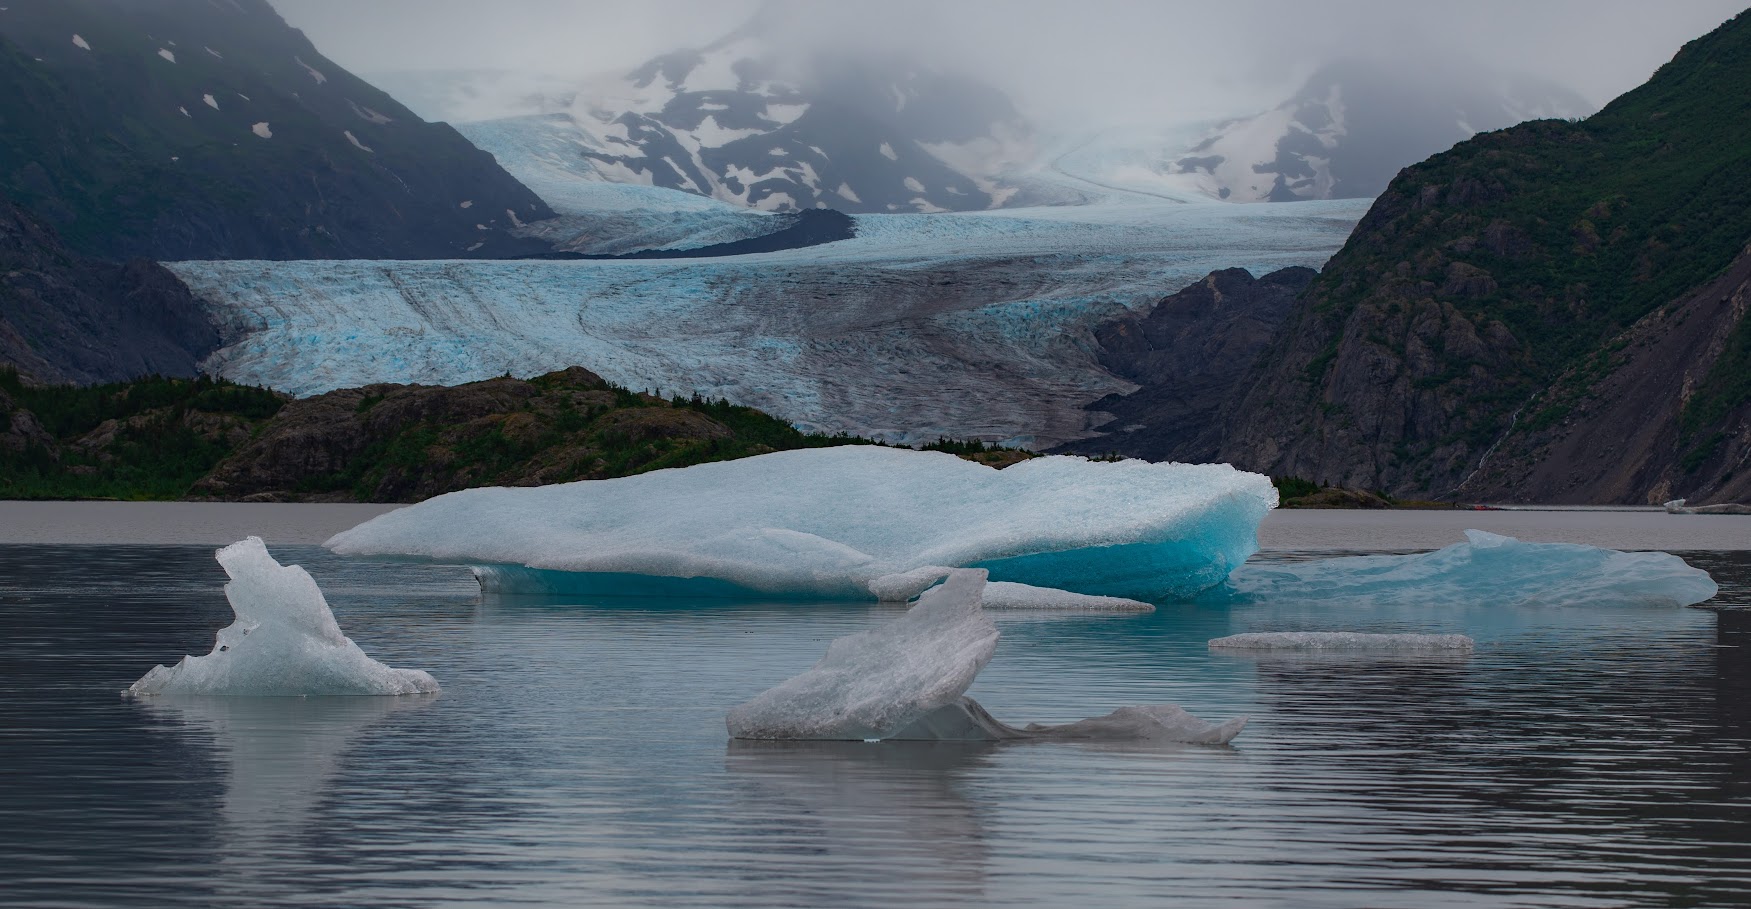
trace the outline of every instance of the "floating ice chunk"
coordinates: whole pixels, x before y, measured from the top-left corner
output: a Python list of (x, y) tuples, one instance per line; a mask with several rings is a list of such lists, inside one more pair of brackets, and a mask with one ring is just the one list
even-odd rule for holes
[(1175, 706), (1125, 707), (1109, 715), (1064, 725), (1014, 727), (997, 720), (964, 693), (994, 654), (1000, 634), (980, 605), (988, 573), (978, 569), (952, 570), (943, 585), (927, 590), (907, 613), (884, 626), (833, 640), (817, 665), (730, 711), (725, 722), (733, 739), (870, 741), (875, 740), (998, 741), (1032, 740), (1169, 742), (1219, 745), (1232, 739), (1246, 725), (1244, 718), (1221, 724), (1205, 723)]
[(981, 609), (980, 593), (987, 575), (981, 570), (953, 571), (943, 585), (925, 592), (918, 604), (890, 624), (834, 640), (815, 667), (731, 710), (726, 721), (731, 735), (736, 738), (865, 740), (889, 737), (935, 711), (958, 701), (994, 653), (1000, 632)]
[(1622, 552), (1575, 544), (1522, 542), (1514, 538), (1468, 529), (1467, 540), (1426, 554), (1346, 557), (1307, 562), (1253, 563), (1236, 570), (1223, 586), (1204, 595), (1211, 598), (1277, 602), (1341, 600), (1384, 606), (1502, 606), (1525, 605), (1568, 606), (1635, 605), (1686, 606), (1712, 598), (1719, 588), (1706, 572), (1689, 566), (1677, 556), (1659, 552)]
[(1664, 510), (1670, 514), (1695, 515), (1708, 514), (1741, 515), (1751, 515), (1751, 505), (1732, 503), (1725, 503), (1701, 506), (1686, 506), (1687, 499), (1676, 499), (1664, 503)]
[(181, 694), (210, 695), (397, 695), (438, 691), (437, 682), (424, 671), (391, 668), (370, 658), (341, 631), (315, 580), (300, 566), (281, 566), (271, 556), (261, 539), (253, 536), (219, 550), (216, 557), (232, 580), (224, 588), (237, 620), (219, 632), (214, 650), (205, 656), (187, 656), (174, 667), (156, 666), (125, 692), (132, 695)]
[(998, 580), (1146, 601), (1188, 596), (1218, 583), (1256, 550), (1256, 527), (1276, 501), (1269, 479), (1221, 465), (1154, 464), (1138, 461), (1105, 463), (1065, 456), (1031, 459), (999, 471), (942, 453), (858, 446), (783, 452), (621, 478), (533, 488), (488, 488), (453, 493), (383, 515), (328, 540), (328, 547), (345, 555), (395, 555), (492, 566), (479, 576), (488, 592), (729, 595), (866, 598), (873, 580), (929, 566), (982, 567)]
[(1152, 612), (1156, 609), (1152, 604), (1127, 598), (1083, 594), (1057, 589), (1007, 582), (990, 582), (984, 592), (984, 608), (999, 610), (1069, 610), (1115, 612)]
[(1264, 651), (1471, 651), (1475, 644), (1471, 637), (1459, 634), (1374, 633), (1343, 632), (1257, 632), (1237, 634), (1208, 641), (1209, 648), (1222, 649)]

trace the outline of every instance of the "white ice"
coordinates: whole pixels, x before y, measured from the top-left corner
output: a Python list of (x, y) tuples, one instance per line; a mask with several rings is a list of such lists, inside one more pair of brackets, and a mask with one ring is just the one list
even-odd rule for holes
[(214, 650), (205, 656), (186, 656), (174, 667), (158, 665), (126, 690), (129, 695), (250, 695), (273, 696), (338, 695), (401, 695), (438, 691), (437, 682), (425, 671), (393, 668), (372, 659), (341, 631), (318, 585), (302, 567), (277, 564), (260, 538), (253, 536), (217, 551), (217, 558), (231, 579), (224, 589), (237, 620), (219, 632)]
[(261, 138), (267, 139), (272, 138), (273, 134), (271, 130), (268, 122), (259, 122), (252, 125), (251, 130), (254, 134)]
[(1215, 649), (1266, 651), (1471, 651), (1474, 646), (1473, 638), (1459, 634), (1325, 632), (1255, 632), (1227, 636), (1209, 641), (1208, 646)]
[[(997, 581), (986, 584), (983, 596), (984, 608), (1000, 610), (1066, 610), (1124, 612), (1151, 612), (1156, 608), (1151, 604), (1128, 598), (1097, 596), (1010, 582)], [(927, 566), (909, 571), (877, 578), (868, 583), (869, 591), (883, 602), (904, 602), (910, 600), (949, 575), (954, 569), (944, 566)]]
[(1573, 544), (1528, 542), (1477, 530), (1467, 530), (1467, 541), (1422, 554), (1345, 557), (1306, 562), (1256, 562), (1242, 567), (1208, 597), (1279, 603), (1339, 600), (1377, 606), (1445, 607), (1496, 606), (1688, 606), (1713, 598), (1719, 589), (1707, 572), (1691, 567), (1678, 557), (1664, 552), (1624, 552)]
[(1061, 726), (1012, 727), (997, 720), (964, 694), (994, 654), (1000, 633), (980, 606), (987, 573), (976, 569), (953, 570), (942, 585), (926, 591), (906, 614), (880, 627), (833, 640), (816, 666), (729, 711), (726, 723), (732, 738), (779, 740), (955, 740), (959, 741), (1060, 740), (1152, 741), (1218, 744), (1231, 740), (1245, 724), (1244, 718), (1219, 725), (1206, 723), (1173, 706), (1127, 707), (1106, 716)]
[(930, 566), (985, 567), (998, 579), (1089, 594), (1151, 600), (1189, 595), (1218, 583), (1256, 550), (1256, 529), (1277, 498), (1268, 478), (1219, 465), (1095, 461), (1065, 456), (1031, 459), (1000, 471), (943, 453), (860, 446), (782, 452), (622, 478), (531, 488), (484, 488), (456, 492), (380, 516), (327, 541), (342, 555), (395, 555), (500, 567), (482, 574), (483, 585), (503, 592), (540, 590), (600, 594), (715, 593), (867, 599), (872, 580)]

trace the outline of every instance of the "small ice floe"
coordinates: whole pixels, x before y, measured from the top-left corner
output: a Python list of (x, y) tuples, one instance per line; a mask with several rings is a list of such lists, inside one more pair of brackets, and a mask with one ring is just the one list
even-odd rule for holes
[(175, 54), (171, 50), (160, 48), (157, 53), (158, 56), (174, 64), (176, 60)]
[(245, 695), (268, 696), (350, 695), (401, 695), (438, 691), (437, 682), (425, 671), (393, 668), (370, 658), (342, 632), (318, 585), (302, 567), (277, 564), (259, 537), (250, 537), (219, 550), (216, 557), (231, 579), (224, 589), (237, 620), (219, 632), (214, 650), (205, 656), (186, 656), (175, 667), (157, 666), (123, 692), (130, 695)]
[(77, 34), (73, 34), (71, 39), (73, 44), (77, 47), (90, 52), (91, 47), (84, 38)]
[(264, 139), (271, 139), (273, 135), (268, 122), (263, 121), (253, 124), (250, 130), (256, 135)]
[(1712, 598), (1719, 590), (1709, 574), (1665, 552), (1624, 552), (1574, 544), (1530, 542), (1476, 530), (1466, 530), (1467, 541), (1423, 554), (1344, 557), (1302, 562), (1253, 562), (1239, 568), (1220, 586), (1204, 594), (1205, 599), (1251, 602), (1313, 602), (1337, 600), (1368, 606), (1446, 607), (1495, 606), (1690, 606)]
[[(995, 610), (1066, 610), (1100, 612), (1151, 612), (1156, 609), (1152, 604), (1127, 598), (1081, 594), (1069, 591), (1010, 582), (987, 582), (983, 595), (983, 608)], [(928, 566), (906, 572), (880, 577), (869, 582), (870, 592), (883, 602), (902, 602), (909, 601), (950, 574), (955, 569), (943, 566)]]
[(1474, 640), (1467, 635), (1454, 634), (1328, 632), (1256, 632), (1232, 635), (1211, 640), (1207, 643), (1211, 649), (1257, 651), (1330, 652), (1408, 652), (1431, 651), (1468, 652), (1474, 649)]
[(926, 590), (910, 611), (883, 626), (833, 640), (815, 667), (730, 710), (725, 720), (731, 737), (739, 739), (868, 741), (875, 740), (982, 741), (1104, 741), (1221, 744), (1229, 741), (1245, 727), (1245, 718), (1211, 725), (1172, 705), (1121, 708), (1109, 715), (1059, 726), (1011, 726), (996, 719), (965, 693), (994, 654), (1000, 633), (981, 607), (988, 573), (981, 569), (956, 569), (941, 586)]
[(1700, 506), (1686, 506), (1687, 500), (1681, 498), (1664, 503), (1664, 507), (1667, 513), (1671, 514), (1694, 515), (1751, 515), (1751, 505), (1728, 503)]

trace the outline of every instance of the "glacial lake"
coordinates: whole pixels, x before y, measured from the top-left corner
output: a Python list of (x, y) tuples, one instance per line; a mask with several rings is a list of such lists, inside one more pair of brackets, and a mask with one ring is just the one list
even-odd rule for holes
[[(466, 568), (344, 560), (308, 543), (273, 546), (279, 561), (305, 565), (323, 587), (344, 629), (376, 658), (436, 674), (445, 691), (425, 698), (126, 700), (118, 692), (155, 664), (206, 651), (230, 615), (211, 545), (0, 544), (0, 903), (10, 906), (1161, 906), (1745, 906), (1751, 892), (1751, 612), (1669, 608), (1511, 608), (1382, 612), (1358, 606), (1168, 606), (1151, 615), (1001, 615), (998, 654), (969, 693), (1006, 722), (1067, 722), (1129, 704), (1177, 703), (1204, 719), (1252, 718), (1232, 747), (730, 743), (724, 710), (814, 663), (830, 639), (892, 618), (892, 608), (846, 603), (482, 600)], [(1462, 632), (1478, 640), (1471, 656), (1261, 657), (1210, 652), (1209, 638), (1261, 629)], [(1668, 526), (1721, 539), (1683, 555), (1722, 584), (1718, 606), (1751, 606), (1751, 559), (1743, 519), (1688, 517)], [(1438, 519), (1332, 518), (1350, 534), (1308, 531), (1321, 542), (1414, 540)], [(1571, 520), (1601, 534), (1643, 517), (1591, 512)]]

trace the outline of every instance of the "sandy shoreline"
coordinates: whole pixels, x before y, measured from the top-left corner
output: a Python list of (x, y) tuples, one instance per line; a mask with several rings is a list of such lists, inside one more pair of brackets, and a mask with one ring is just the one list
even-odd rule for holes
[[(1699, 550), (1751, 550), (1751, 516), (1670, 515), (1659, 511), (1564, 510), (1410, 511), (1284, 510), (1274, 511), (1261, 526), (1260, 539), (1264, 551), (1398, 550), (1431, 549), (1461, 541), (1465, 529), (1487, 530), (1531, 541), (1573, 542), (1618, 549)], [(0, 545), (39, 544), (225, 544), (252, 534), (278, 545), (319, 544), (334, 534), (401, 506), (378, 504), (298, 504), (154, 502), (42, 502), (0, 501)]]

